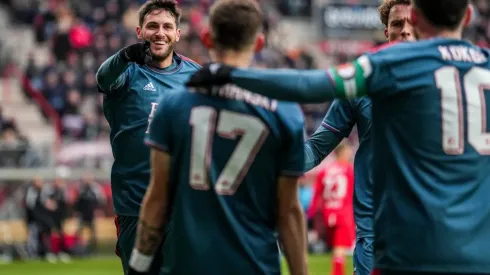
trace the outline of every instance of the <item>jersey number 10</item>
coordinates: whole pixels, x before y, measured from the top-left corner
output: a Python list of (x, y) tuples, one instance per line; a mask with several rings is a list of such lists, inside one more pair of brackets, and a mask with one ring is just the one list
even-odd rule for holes
[(261, 120), (256, 117), (234, 112), (223, 110), (219, 113), (219, 118), (216, 122), (218, 113), (216, 109), (205, 106), (192, 108), (190, 119), (190, 123), (193, 128), (191, 149), (190, 180), (191, 187), (198, 190), (208, 190), (210, 186), (208, 174), (210, 168), (213, 140), (215, 133), (223, 138), (235, 140), (238, 136), (241, 136), (240, 140), (220, 174), (216, 182), (215, 187), (216, 192), (221, 195), (233, 195), (246, 174), (256, 155), (269, 133), (268, 129)]
[(487, 115), (484, 91), (490, 89), (490, 71), (488, 70), (476, 67), (470, 70), (464, 77), (464, 83), (461, 87), (459, 72), (457, 68), (449, 66), (438, 69), (435, 73), (436, 86), (441, 90), (442, 124), (442, 139), (443, 149), (446, 154), (453, 155), (459, 155), (464, 153), (464, 137), (463, 106), (462, 89), (465, 94), (466, 103), (468, 142), (480, 155), (490, 155), (490, 133), (486, 132)]

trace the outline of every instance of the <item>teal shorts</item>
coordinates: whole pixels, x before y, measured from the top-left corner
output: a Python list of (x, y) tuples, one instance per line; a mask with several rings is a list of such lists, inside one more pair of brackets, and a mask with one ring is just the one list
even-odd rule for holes
[(373, 247), (374, 239), (370, 237), (366, 237), (362, 238), (358, 238), (356, 241), (356, 244), (353, 257), (354, 269), (354, 275), (370, 275), (374, 265), (374, 254)]
[[(117, 232), (116, 254), (120, 257), (125, 275), (126, 273), (127, 275), (129, 262), (132, 251), (134, 247), (137, 230), (138, 222), (138, 217), (122, 216), (116, 215), (115, 221)], [(160, 245), (154, 258), (149, 274), (150, 275), (159, 275), (162, 263), (162, 250)]]

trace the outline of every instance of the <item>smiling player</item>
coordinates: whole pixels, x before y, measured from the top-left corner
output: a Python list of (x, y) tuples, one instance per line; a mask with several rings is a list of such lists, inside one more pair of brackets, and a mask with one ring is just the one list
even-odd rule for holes
[[(303, 143), (303, 118), (298, 104), (272, 100), (249, 92), (231, 85), (215, 91), (215, 96), (211, 97), (189, 92), (182, 84), (182, 93), (167, 94), (163, 96), (151, 126), (147, 141), (152, 148), (152, 178), (142, 206), (136, 244), (130, 262), (130, 274), (146, 274), (156, 248), (161, 238), (161, 231), (170, 216), (168, 235), (164, 242), (164, 260), (161, 274), (182, 275), (192, 274), (227, 275), (281, 275), (278, 238), (281, 244), (292, 275), (307, 275), (306, 234), (305, 218), (298, 198), (298, 179), (303, 173), (304, 160)], [(209, 30), (202, 33), (202, 39), (213, 60), (240, 67), (248, 67), (255, 52), (259, 51), (265, 43), (262, 32), (263, 16), (256, 0), (218, 0), (210, 9)]]
[[(158, 104), (158, 99), (162, 94), (173, 92), (175, 87), (182, 84), (199, 66), (192, 61), (175, 53), (174, 48), (175, 43), (179, 41), (180, 35), (179, 23), (181, 16), (181, 12), (175, 0), (149, 0), (139, 9), (139, 24), (136, 28), (137, 37), (141, 42), (124, 48), (104, 62), (98, 71), (96, 77), (100, 93), (104, 93), (104, 113), (111, 128), (110, 138), (114, 159), (111, 176), (111, 183), (118, 235), (116, 250), (122, 261), (124, 270), (127, 270), (130, 254), (134, 244), (140, 205), (146, 190), (150, 177), (150, 149), (144, 145), (144, 139), (148, 131), (149, 122), (153, 117)], [(159, 270), (159, 263), (155, 262), (154, 268)]]

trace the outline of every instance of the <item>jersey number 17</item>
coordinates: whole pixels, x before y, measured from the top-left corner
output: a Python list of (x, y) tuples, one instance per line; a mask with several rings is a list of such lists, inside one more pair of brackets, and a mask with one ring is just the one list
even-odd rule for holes
[(464, 153), (464, 141), (463, 100), (462, 89), (465, 95), (467, 122), (468, 142), (480, 155), (490, 155), (490, 133), (486, 133), (488, 112), (486, 110), (486, 102), (484, 92), (490, 88), (490, 71), (482, 68), (475, 67), (465, 74), (461, 86), (459, 71), (456, 67), (446, 66), (439, 69), (435, 72), (435, 78), (437, 87), (441, 90), (442, 124), (442, 139), (443, 149), (446, 154), (453, 155), (459, 155)]
[(190, 173), (189, 178), (191, 187), (198, 190), (208, 190), (210, 187), (208, 174), (210, 165), (213, 141), (216, 132), (220, 137), (235, 140), (239, 135), (241, 137), (235, 149), (220, 174), (214, 187), (217, 193), (221, 195), (233, 195), (246, 174), (256, 155), (268, 135), (269, 131), (265, 124), (257, 117), (229, 111), (223, 110), (219, 113), (219, 119), (217, 119), (218, 111), (213, 108), (205, 106), (200, 106), (192, 109), (190, 119), (190, 123), (193, 128), (192, 138), (190, 168)]

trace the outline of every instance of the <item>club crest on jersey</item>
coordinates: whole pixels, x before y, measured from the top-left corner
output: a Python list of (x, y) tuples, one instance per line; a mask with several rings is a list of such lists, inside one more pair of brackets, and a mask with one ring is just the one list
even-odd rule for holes
[(342, 79), (346, 80), (354, 78), (356, 73), (356, 68), (353, 63), (348, 63), (340, 65), (337, 68), (337, 73)]

